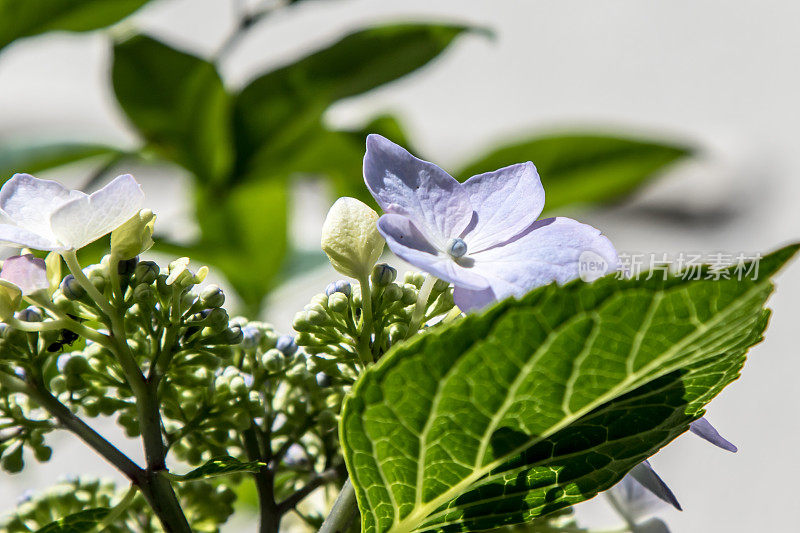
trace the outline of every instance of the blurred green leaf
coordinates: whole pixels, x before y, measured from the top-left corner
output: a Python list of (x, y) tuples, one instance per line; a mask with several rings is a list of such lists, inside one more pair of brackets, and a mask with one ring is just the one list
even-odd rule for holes
[(243, 462), (231, 456), (220, 456), (209, 460), (203, 465), (183, 475), (176, 475), (172, 474), (169, 476), (177, 481), (188, 481), (235, 473), (252, 472), (256, 472), (266, 464), (257, 461), (249, 462)]
[(86, 533), (94, 531), (98, 525), (112, 510), (108, 508), (95, 508), (81, 511), (57, 520), (37, 530), (36, 533)]
[(0, 0), (0, 50), (17, 38), (58, 30), (81, 32), (103, 28), (119, 21), (131, 14), (150, 1), (147, 0)]
[(269, 153), (292, 145), (308, 133), (319, 128), (322, 113), (335, 101), (362, 93), (399, 78), (420, 68), (443, 52), (454, 38), (469, 29), (463, 26), (424, 24), (403, 24), (376, 27), (350, 34), (339, 41), (296, 62), (257, 78), (242, 90), (236, 99), (234, 117), (237, 140), (237, 174), (246, 175), (255, 167), (268, 166), (272, 161)]
[(242, 300), (244, 307), (241, 311), (249, 316), (256, 316), (265, 295), (275, 286), (287, 249), (288, 187), (287, 179), (266, 179), (242, 184), (223, 193), (207, 188), (197, 188), (196, 216), (201, 228), (201, 240), (191, 247), (180, 246), (157, 240), (155, 248), (165, 252), (190, 255), (195, 260), (209, 263), (221, 271), (232, 285)]
[(546, 193), (546, 208), (548, 212), (568, 204), (596, 204), (612, 202), (627, 195), (656, 175), (668, 165), (691, 154), (691, 149), (687, 147), (627, 138), (575, 133), (535, 138), (500, 148), (468, 164), (455, 175), (464, 178), (524, 161), (533, 161), (537, 168)]
[(120, 105), (152, 149), (164, 157), (181, 165), (194, 173), (202, 182), (219, 183), (226, 180), (233, 158), (233, 150), (230, 126), (230, 98), (214, 65), (202, 59), (174, 49), (152, 38), (140, 35), (115, 45), (112, 77), (114, 89)]
[(65, 143), (55, 143), (51, 144), (38, 144), (0, 147), (0, 180), (4, 181), (10, 178), (14, 173), (21, 172), (34, 174), (41, 171), (94, 157), (106, 156), (108, 158), (119, 155), (122, 151), (109, 146), (97, 144)]

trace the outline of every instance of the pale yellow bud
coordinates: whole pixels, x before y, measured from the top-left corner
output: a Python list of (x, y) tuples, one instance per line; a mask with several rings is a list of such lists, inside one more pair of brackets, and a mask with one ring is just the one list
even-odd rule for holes
[(131, 259), (148, 250), (154, 244), (152, 238), (156, 216), (150, 209), (143, 209), (116, 229), (111, 234), (111, 249), (112, 255), (121, 260), (126, 260)]
[(354, 198), (344, 197), (337, 200), (330, 209), (323, 225), (321, 245), (333, 266), (338, 272), (356, 279), (367, 278), (382, 253), (385, 242), (377, 228), (378, 214), (364, 203)]
[(13, 317), (19, 306), (22, 298), (22, 292), (19, 287), (12, 283), (2, 279), (0, 279), (0, 319), (7, 320), (12, 317)]

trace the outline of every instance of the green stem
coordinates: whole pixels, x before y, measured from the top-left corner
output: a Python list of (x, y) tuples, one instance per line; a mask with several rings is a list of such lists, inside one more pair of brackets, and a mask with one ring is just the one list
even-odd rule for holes
[[(158, 395), (158, 380), (146, 380), (128, 344), (124, 319), (125, 309), (113, 306), (97, 289), (84, 274), (77, 260), (76, 252), (72, 250), (61, 253), (70, 271), (79, 283), (105, 314), (110, 323), (112, 348), (133, 391), (136, 398), (137, 413), (143, 444), (147, 466), (144, 477), (139, 484), (143, 494), (167, 532), (192, 532), (169, 480), (163, 475), (166, 471), (166, 449), (162, 435), (162, 423)], [(113, 260), (110, 265), (112, 281), (118, 283), (118, 277), (115, 277), (117, 265)]]
[(427, 274), (422, 286), (419, 291), (417, 300), (411, 318), (406, 336), (406, 338), (409, 338), (417, 333), (421, 327), (424, 316), (436, 278), (429, 274)]
[(372, 310), (371, 293), (369, 281), (369, 277), (365, 275), (359, 278), (359, 282), (361, 291), (362, 308), (361, 327), (359, 332), (358, 347), (358, 352), (363, 363), (367, 365), (374, 362), (374, 358), (371, 349), (371, 339), (373, 331), (373, 321)]
[(317, 533), (344, 533), (356, 515), (358, 510), (356, 497), (354, 488), (348, 477), (345, 482), (340, 493), (335, 502), (328, 516)]

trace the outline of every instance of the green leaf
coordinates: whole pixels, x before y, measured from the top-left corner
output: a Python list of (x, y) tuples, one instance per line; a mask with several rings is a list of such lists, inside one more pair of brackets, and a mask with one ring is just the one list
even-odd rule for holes
[(703, 412), (704, 405), (738, 376), (748, 348), (760, 341), (768, 316), (763, 304), (773, 289), (769, 278), (798, 251), (799, 244), (778, 251), (760, 260), (757, 279), (650, 279), (619, 280), (608, 276), (588, 285), (578, 281), (560, 287), (553, 284), (533, 291), (520, 300), (510, 299), (399, 345), (363, 375), (344, 404), (340, 429), (348, 470), (357, 493), (365, 532), (405, 532), (417, 530), (474, 531), (531, 520), (584, 500), (615, 484), (626, 472), (686, 430)]
[(464, 25), (402, 24), (375, 27), (348, 35), (332, 45), (284, 67), (257, 78), (244, 88), (236, 99), (234, 116), (237, 139), (239, 175), (247, 174), (251, 169), (269, 162), (269, 156), (260, 154), (261, 149), (270, 152), (293, 144), (310, 130), (318, 129), (322, 114), (333, 102), (368, 91), (406, 75), (422, 67), (443, 52), (454, 38), (468, 29)]
[(41, 171), (95, 157), (108, 159), (121, 154), (120, 150), (109, 146), (97, 144), (67, 143), (54, 143), (52, 144), (38, 144), (0, 147), (0, 178), (4, 181), (10, 178), (14, 173), (21, 172), (34, 174)]
[(177, 481), (189, 481), (206, 478), (237, 473), (257, 472), (267, 464), (258, 461), (248, 462), (243, 462), (233, 457), (227, 456), (221, 456), (211, 459), (203, 465), (183, 475), (178, 475), (172, 474), (169, 476)]
[(124, 111), (152, 149), (162, 156), (183, 166), (195, 174), (202, 182), (221, 183), (227, 179), (233, 158), (233, 152), (230, 121), (231, 100), (214, 65), (202, 59), (170, 47), (152, 38), (140, 35), (115, 45), (112, 79), (117, 98)]
[(150, 1), (147, 0), (0, 0), (0, 49), (19, 38), (57, 30), (81, 32), (99, 29), (115, 23), (131, 14)]
[(93, 531), (98, 525), (112, 510), (109, 508), (94, 508), (78, 512), (57, 520), (37, 530), (37, 533), (88, 533)]
[(565, 205), (574, 204), (597, 204), (615, 201), (632, 192), (670, 164), (691, 154), (691, 149), (683, 146), (618, 137), (574, 133), (561, 135), (540, 137), (506, 146), (493, 151), (468, 164), (455, 175), (464, 178), (525, 161), (533, 161), (537, 168), (546, 192), (546, 208), (548, 212)]

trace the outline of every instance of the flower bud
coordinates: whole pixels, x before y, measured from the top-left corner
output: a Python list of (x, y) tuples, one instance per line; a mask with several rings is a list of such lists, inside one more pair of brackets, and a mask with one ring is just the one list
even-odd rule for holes
[(411, 305), (415, 303), (418, 297), (418, 292), (414, 286), (410, 284), (405, 284), (402, 289), (403, 292), (402, 297), (402, 304), (405, 306)]
[(22, 321), (29, 322), (42, 322), (44, 318), (43, 314), (38, 308), (31, 306), (22, 310), (17, 313), (17, 318)]
[(222, 306), (225, 301), (225, 295), (219, 286), (213, 284), (205, 287), (200, 293), (200, 298), (204, 306), (210, 308), (217, 308)]
[(205, 315), (205, 321), (206, 325), (216, 332), (218, 332), (228, 327), (229, 321), (228, 312), (221, 308), (215, 308), (207, 311)]
[(390, 302), (394, 302), (402, 299), (403, 295), (403, 291), (397, 284), (391, 283), (384, 290), (383, 296), (384, 300)]
[(21, 290), (14, 284), (1, 279), (0, 280), (0, 319), (7, 320), (13, 316), (20, 304), (22, 296)]
[(313, 327), (305, 311), (301, 311), (296, 313), (294, 317), (292, 326), (294, 330), (299, 332), (310, 331)]
[(241, 343), (243, 339), (243, 334), (242, 329), (238, 326), (234, 326), (225, 330), (222, 334), (221, 339), (223, 343), (233, 345)]
[(315, 379), (317, 384), (320, 388), (325, 388), (329, 387), (332, 383), (331, 377), (327, 374), (323, 372), (320, 372), (315, 375)]
[(111, 254), (116, 257), (122, 260), (132, 259), (152, 247), (153, 243), (152, 237), (156, 216), (148, 209), (143, 209), (116, 229), (111, 232)]
[(385, 263), (379, 263), (372, 269), (371, 278), (373, 284), (379, 287), (384, 287), (395, 280), (397, 273), (396, 269)]
[(344, 275), (359, 279), (366, 277), (379, 258), (384, 248), (384, 240), (377, 228), (378, 214), (362, 202), (353, 198), (344, 197), (337, 200), (330, 209), (323, 225), (322, 232), (321, 246), (335, 269)]
[(150, 284), (140, 284), (134, 289), (133, 296), (135, 301), (142, 304), (147, 304), (155, 299), (155, 291)]
[(351, 295), (352, 289), (351, 285), (348, 281), (344, 280), (338, 280), (330, 283), (326, 288), (325, 295), (330, 296), (335, 293), (341, 293), (348, 297)]
[(136, 266), (134, 273), (134, 284), (152, 284), (158, 276), (160, 272), (158, 265), (152, 261), (140, 261)]
[(400, 323), (397, 323), (390, 325), (388, 330), (389, 334), (389, 341), (393, 344), (404, 339), (407, 333), (408, 329), (406, 325)]
[(262, 333), (258, 328), (251, 326), (246, 326), (242, 328), (243, 338), (242, 343), (242, 348), (247, 349), (255, 349), (258, 347), (262, 337)]
[(273, 348), (263, 354), (261, 360), (263, 366), (270, 372), (278, 372), (283, 369), (286, 361), (283, 353), (278, 350)]
[(296, 342), (294, 338), (290, 335), (283, 335), (277, 339), (275, 348), (287, 356), (294, 355), (297, 351), (298, 347)]
[(333, 312), (342, 314), (346, 312), (349, 305), (349, 301), (346, 295), (339, 292), (335, 292), (328, 297), (328, 308)]
[(129, 277), (134, 274), (136, 267), (138, 263), (138, 257), (134, 257), (132, 258), (118, 261), (117, 266), (117, 271), (120, 276)]

